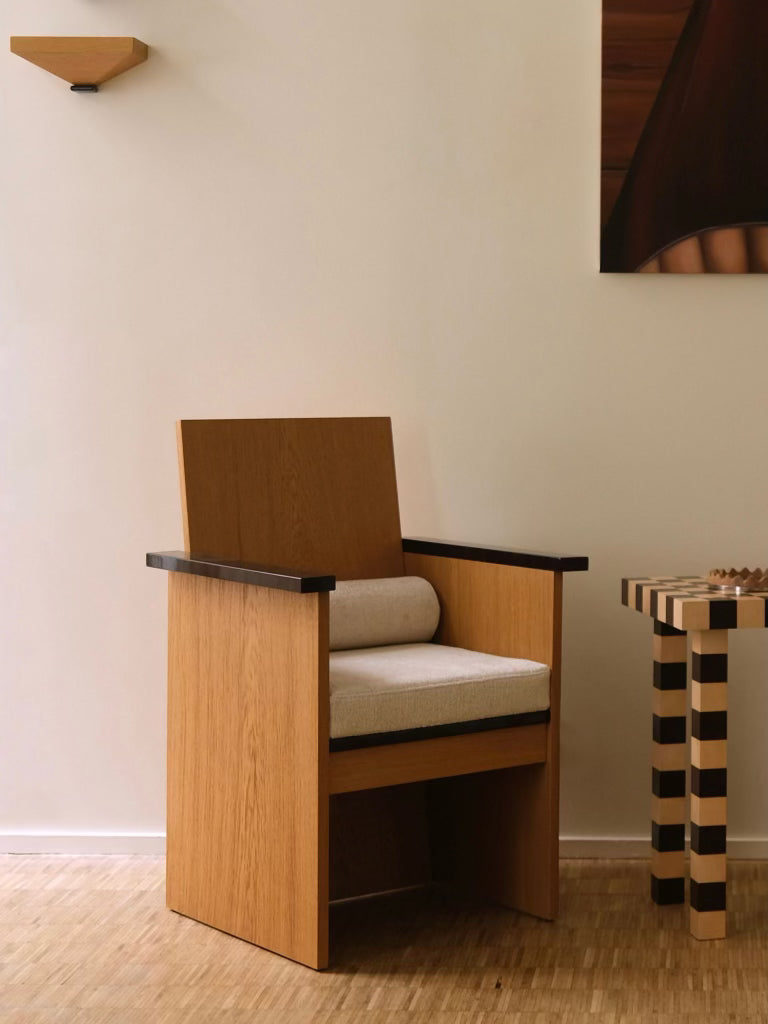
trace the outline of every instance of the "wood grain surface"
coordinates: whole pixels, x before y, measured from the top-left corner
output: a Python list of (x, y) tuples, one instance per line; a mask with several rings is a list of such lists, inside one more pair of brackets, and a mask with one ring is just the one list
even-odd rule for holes
[[(436, 842), (438, 875), (505, 904), (550, 920), (558, 913), (559, 764), (562, 586), (562, 573), (407, 553), (406, 572), (427, 577), (437, 591), (441, 606), (441, 619), (435, 641), (504, 656), (527, 658), (550, 665), (550, 722), (544, 727), (529, 726), (510, 731), (509, 748), (528, 741), (523, 736), (526, 729), (544, 728), (545, 757), (531, 757), (527, 767), (468, 776), (433, 786), (434, 827), (441, 838)], [(523, 758), (508, 765), (525, 765)]]
[(402, 576), (403, 562), (391, 425), (387, 418), (348, 418), (342, 419), (297, 419), (181, 421), (178, 430), (186, 549), (199, 554), (333, 574), (342, 579)]
[(547, 751), (547, 724), (541, 723), (531, 725), (410, 742), (336, 752), (330, 755), (330, 793), (342, 793), (491, 770), (543, 761)]
[(441, 608), (441, 616), (435, 642), (508, 657), (528, 658), (552, 666), (559, 644), (559, 597), (562, 575), (553, 572), (458, 559), (405, 553), (405, 570), (407, 574), (422, 576), (430, 581), (437, 592)]
[(688, 934), (688, 915), (684, 906), (658, 907), (648, 897), (647, 860), (563, 861), (560, 915), (556, 922), (545, 922), (501, 908), (458, 899), (444, 891), (332, 907), (333, 969), (320, 974), (168, 911), (163, 906), (164, 865), (162, 857), (0, 856), (0, 930), (2, 934), (0, 1016), (4, 1024), (699, 1024), (764, 1024), (768, 1017), (768, 863), (732, 860), (729, 887), (729, 939), (699, 943)]
[(169, 573), (169, 613), (167, 895), (169, 908), (316, 968), (327, 964), (328, 844), (328, 593), (298, 594), (183, 574)]
[(85, 84), (98, 85), (145, 61), (148, 55), (148, 46), (134, 37), (75, 37), (71, 36), (47, 37), (12, 36), (10, 47), (12, 52), (72, 84)]
[(332, 795), (330, 803), (330, 899), (335, 900), (428, 884), (432, 881), (426, 795), (427, 783), (411, 784)]
[(634, 151), (668, 65), (693, 0), (603, 0), (602, 139), (601, 170), (602, 174), (601, 217), (604, 224), (618, 195)]
[[(369, 862), (355, 872), (334, 838), (335, 890), (358, 892), (364, 878), (393, 885), (424, 877), (429, 842), (439, 877), (476, 890), (481, 875), (485, 894), (539, 916), (554, 917), (557, 903), (561, 573), (457, 558), (402, 552), (390, 421), (385, 419), (181, 421), (178, 429), (186, 547), (198, 554), (334, 573), (342, 579), (398, 575), (404, 571), (431, 579), (442, 605), (438, 643), (545, 662), (551, 669), (551, 723), (328, 754), (327, 595), (290, 595), (235, 583), (171, 574), (169, 733), (169, 904), (194, 917), (316, 967), (328, 959), (323, 900), (328, 895), (328, 794), (351, 796), (334, 804), (334, 828), (348, 836)], [(371, 809), (378, 805), (395, 827), (417, 828), (417, 842), (396, 846), (377, 840)], [(418, 791), (401, 787), (437, 778), (442, 782)], [(389, 796), (361, 793), (401, 786)], [(452, 794), (450, 779), (466, 780)]]

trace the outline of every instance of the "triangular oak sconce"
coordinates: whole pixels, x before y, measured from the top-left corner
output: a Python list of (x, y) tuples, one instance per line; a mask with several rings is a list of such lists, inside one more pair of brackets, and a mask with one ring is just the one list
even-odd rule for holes
[(148, 46), (136, 38), (130, 37), (46, 37), (12, 36), (10, 40), (11, 51), (55, 75), (69, 82), (73, 91), (97, 91), (100, 84), (145, 61), (148, 55)]

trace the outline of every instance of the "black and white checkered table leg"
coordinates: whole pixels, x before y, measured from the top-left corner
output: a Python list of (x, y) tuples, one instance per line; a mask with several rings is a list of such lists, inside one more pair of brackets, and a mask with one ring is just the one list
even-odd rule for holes
[(654, 619), (653, 710), (652, 803), (652, 840), (651, 895), (656, 904), (683, 903), (685, 898), (685, 830), (688, 814), (686, 798), (687, 642), (685, 633)]
[(724, 629), (691, 632), (692, 646), (691, 815), (691, 855), (690, 876), (691, 934), (698, 939), (724, 938), (726, 933), (726, 834), (727, 812), (727, 669), (728, 631)]

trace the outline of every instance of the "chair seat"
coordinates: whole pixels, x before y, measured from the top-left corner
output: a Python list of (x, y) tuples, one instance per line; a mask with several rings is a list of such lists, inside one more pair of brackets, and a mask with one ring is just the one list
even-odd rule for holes
[(387, 733), (546, 711), (549, 707), (550, 670), (547, 665), (529, 660), (503, 657), (430, 643), (419, 643), (330, 652), (330, 736), (335, 738)]

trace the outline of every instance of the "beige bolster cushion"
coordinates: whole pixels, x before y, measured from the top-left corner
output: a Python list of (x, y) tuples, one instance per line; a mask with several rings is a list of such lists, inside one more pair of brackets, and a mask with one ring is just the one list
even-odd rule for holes
[(379, 579), (340, 581), (330, 595), (330, 650), (342, 650), (398, 644), (428, 642), (437, 630), (440, 613), (438, 598), (431, 584), (423, 578), (410, 576)]

